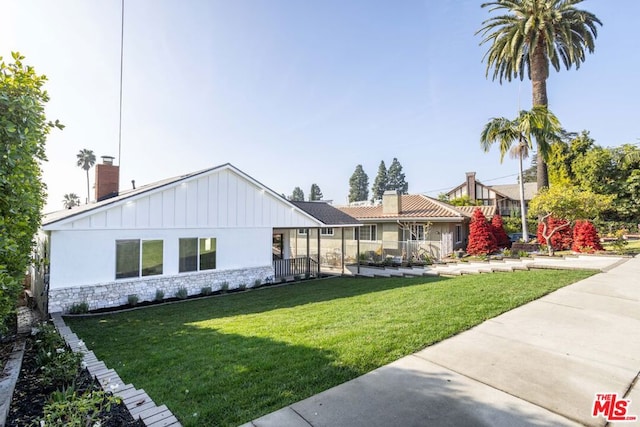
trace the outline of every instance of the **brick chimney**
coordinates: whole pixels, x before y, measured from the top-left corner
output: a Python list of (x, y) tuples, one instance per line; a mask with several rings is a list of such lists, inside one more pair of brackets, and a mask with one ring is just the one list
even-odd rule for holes
[(95, 180), (95, 198), (97, 202), (117, 196), (119, 193), (119, 167), (113, 164), (114, 157), (110, 156), (101, 156), (102, 160), (102, 164), (98, 164), (95, 169), (96, 173)]
[(383, 193), (382, 202), (383, 214), (393, 214), (398, 215), (402, 211), (401, 200), (401, 195), (399, 191), (393, 190), (388, 190)]
[(466, 175), (467, 193), (469, 197), (470, 201), (472, 201), (472, 202), (476, 200), (476, 172), (467, 172)]

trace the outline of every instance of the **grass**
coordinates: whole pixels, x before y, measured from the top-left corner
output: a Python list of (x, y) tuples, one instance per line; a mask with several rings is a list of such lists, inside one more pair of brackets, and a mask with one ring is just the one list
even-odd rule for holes
[[(636, 254), (640, 253), (640, 240), (629, 240), (627, 245), (624, 248), (622, 252), (624, 254)], [(611, 243), (606, 243), (602, 245), (606, 251), (610, 251), (614, 253), (617, 253), (615, 246)]]
[(582, 271), (539, 270), (526, 272), (501, 273), (453, 278), (396, 278), (382, 279), (342, 278), (318, 281), (155, 307), (123, 313), (89, 318), (67, 318), (68, 324), (108, 366), (116, 369), (123, 380), (145, 389), (157, 404), (167, 404), (185, 426), (214, 425), (238, 425), (337, 385), (469, 328), (497, 315), (592, 274)]

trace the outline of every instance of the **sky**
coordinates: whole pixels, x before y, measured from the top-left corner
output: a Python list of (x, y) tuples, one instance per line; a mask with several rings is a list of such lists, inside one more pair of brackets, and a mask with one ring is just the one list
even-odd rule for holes
[[(62, 209), (63, 194), (74, 193), (86, 200), (86, 173), (76, 165), (76, 155), (80, 149), (92, 149), (98, 157), (110, 154), (121, 167), (120, 190), (130, 188), (133, 179), (137, 186), (229, 162), (278, 193), (289, 195), (297, 185), (308, 195), (312, 183), (320, 186), (325, 198), (338, 205), (347, 203), (349, 179), (358, 164), (362, 165), (372, 185), (381, 159), (388, 167), (396, 157), (403, 167), (410, 193), (435, 196), (464, 182), (465, 172), (476, 171), (478, 180), (488, 184), (516, 183), (518, 162), (507, 157), (501, 165), (497, 149), (485, 154), (480, 148), (479, 135), (484, 125), (493, 117), (516, 118), (518, 110), (531, 107), (531, 81), (498, 82), (485, 78), (486, 65), (482, 60), (487, 49), (476, 32), (491, 15), (480, 0), (125, 0), (121, 145), (119, 154), (121, 0), (0, 0), (0, 55), (8, 62), (12, 51), (19, 51), (38, 73), (48, 76), (47, 119), (59, 119), (66, 127), (49, 135), (42, 175), (48, 189), (47, 212)], [(597, 15), (602, 22), (594, 51), (578, 69), (552, 71), (548, 81), (549, 106), (567, 131), (588, 130), (598, 145), (611, 146), (638, 142), (640, 43), (636, 33), (640, 4), (637, 0), (586, 0), (578, 6)]]

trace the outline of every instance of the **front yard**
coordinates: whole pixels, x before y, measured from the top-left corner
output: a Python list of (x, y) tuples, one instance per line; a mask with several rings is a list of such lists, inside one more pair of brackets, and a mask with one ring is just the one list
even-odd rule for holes
[(337, 385), (469, 328), (497, 315), (592, 274), (582, 271), (539, 270), (535, 271), (467, 276), (452, 279), (438, 278), (395, 278), (385, 279), (337, 278), (197, 300), (90, 318), (66, 318), (67, 323), (108, 366), (116, 369), (123, 380), (145, 389), (158, 405), (165, 403), (185, 426), (218, 425), (238, 425)]

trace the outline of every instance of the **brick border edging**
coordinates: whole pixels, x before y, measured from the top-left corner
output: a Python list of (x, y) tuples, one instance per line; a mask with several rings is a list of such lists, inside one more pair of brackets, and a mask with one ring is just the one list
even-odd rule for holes
[(110, 369), (89, 350), (79, 338), (65, 323), (60, 312), (51, 313), (51, 318), (56, 328), (65, 341), (73, 351), (83, 354), (83, 361), (92, 376), (96, 378), (104, 390), (113, 392), (114, 396), (119, 397), (134, 418), (141, 419), (146, 426), (153, 427), (183, 427), (177, 419), (165, 405), (157, 406), (143, 389), (137, 389), (131, 384), (125, 384), (114, 369)]

